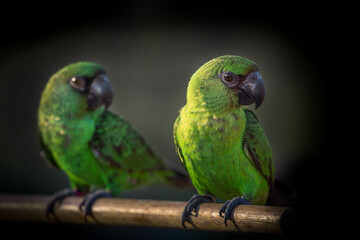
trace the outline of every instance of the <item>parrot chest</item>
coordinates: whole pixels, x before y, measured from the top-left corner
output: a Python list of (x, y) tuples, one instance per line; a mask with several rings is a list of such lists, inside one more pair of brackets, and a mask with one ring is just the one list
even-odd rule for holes
[(43, 137), (53, 156), (55, 161), (62, 170), (72, 179), (80, 183), (95, 185), (102, 185), (102, 180), (99, 172), (99, 168), (96, 160), (89, 145), (94, 129), (93, 125), (91, 121), (73, 122), (48, 121), (45, 123), (40, 124), (40, 129), (42, 133)]
[(250, 199), (253, 199), (258, 187), (259, 180), (261, 177), (256, 171), (251, 163), (247, 158), (243, 150), (242, 139), (245, 128), (246, 120), (243, 110), (222, 116), (211, 116), (198, 118), (191, 124), (184, 124), (179, 130), (182, 140), (182, 151), (184, 155), (186, 166), (194, 185), (200, 193), (210, 193), (224, 199), (229, 199), (238, 196), (246, 196)]

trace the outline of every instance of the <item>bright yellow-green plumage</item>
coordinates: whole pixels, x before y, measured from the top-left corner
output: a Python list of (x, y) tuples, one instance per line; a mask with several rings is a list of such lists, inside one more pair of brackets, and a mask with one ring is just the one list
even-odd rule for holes
[[(271, 149), (267, 139), (254, 113), (239, 104), (239, 90), (243, 80), (252, 73), (258, 71), (258, 66), (250, 60), (236, 56), (224, 56), (213, 59), (205, 64), (192, 76), (188, 86), (186, 105), (182, 108), (174, 126), (174, 136), (176, 149), (184, 166), (188, 171), (194, 185), (200, 194), (210, 193), (223, 199), (229, 199), (240, 196), (245, 198), (255, 204), (265, 204), (267, 200), (273, 181), (273, 167)], [(230, 71), (238, 80), (232, 85), (221, 80), (222, 74)]]

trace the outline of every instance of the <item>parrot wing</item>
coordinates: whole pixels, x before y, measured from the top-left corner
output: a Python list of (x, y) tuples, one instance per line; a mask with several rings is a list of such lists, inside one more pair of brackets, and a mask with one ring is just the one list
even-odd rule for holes
[(46, 163), (49, 167), (57, 168), (60, 169), (52, 155), (50, 151), (44, 142), (42, 137), (40, 131), (38, 131), (39, 140), (41, 149), (40, 151), (40, 155), (41, 157)]
[(270, 145), (268, 140), (263, 130), (262, 129), (256, 116), (252, 111), (245, 109), (246, 117), (246, 127), (243, 142), (243, 147), (245, 152), (247, 156), (258, 171), (265, 177), (268, 183), (271, 190), (273, 186), (274, 177), (273, 170), (272, 153)]
[(93, 152), (99, 162), (105, 166), (117, 168), (130, 172), (134, 171), (151, 170), (160, 170), (165, 169), (165, 167), (160, 159), (154, 153), (146, 143), (145, 141), (129, 123), (112, 113), (108, 111), (104, 113), (96, 127), (94, 135), (90, 143)]
[(174, 140), (176, 151), (180, 161), (185, 169), (186, 170), (187, 170), (181, 148), (180, 148), (177, 137), (177, 129), (179, 122), (181, 118), (180, 115), (179, 115), (174, 124), (174, 128), (173, 133)]

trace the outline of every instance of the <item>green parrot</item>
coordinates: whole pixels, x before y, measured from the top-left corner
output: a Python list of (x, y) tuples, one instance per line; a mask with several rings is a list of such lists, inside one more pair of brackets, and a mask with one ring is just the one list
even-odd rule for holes
[(255, 108), (259, 107), (263, 102), (265, 94), (265, 87), (257, 64), (247, 59), (237, 56), (226, 55), (215, 58), (201, 66), (192, 76), (188, 85), (187, 94), (187, 103), (180, 111), (179, 115), (174, 124), (174, 140), (177, 153), (182, 164), (189, 174), (198, 193), (191, 197), (184, 210), (182, 217), (182, 223), (185, 228), (185, 221), (190, 222), (190, 217), (198, 204), (205, 202), (215, 202), (215, 196), (228, 200), (219, 211), (220, 216), (224, 217), (225, 225), (231, 217), (232, 210), (238, 205), (245, 204), (267, 204), (274, 188), (274, 169), (270, 144), (253, 111), (249, 110), (245, 106), (255, 103)]
[[(52, 76), (48, 82), (42, 94), (38, 112), (38, 124), (42, 149), (41, 155), (52, 165), (66, 172), (72, 188), (62, 190), (54, 194), (47, 207), (46, 214), (54, 213), (53, 209), (56, 202), (70, 195), (86, 195), (80, 205), (80, 211), (83, 207), (83, 214), (86, 221), (86, 215), (91, 215), (91, 207), (96, 199), (103, 197), (119, 196), (123, 190), (134, 188), (142, 185), (158, 183), (172, 184), (180, 187), (186, 185), (188, 177), (176, 171), (169, 169), (128, 122), (107, 110), (113, 99), (113, 90), (102, 66), (89, 62), (78, 62), (64, 67)], [(89, 195), (90, 187), (100, 188)]]

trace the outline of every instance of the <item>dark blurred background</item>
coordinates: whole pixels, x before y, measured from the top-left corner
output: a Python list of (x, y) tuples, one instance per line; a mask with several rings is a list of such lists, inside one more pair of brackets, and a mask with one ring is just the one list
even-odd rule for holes
[[(66, 174), (48, 167), (39, 157), (39, 145), (37, 137), (37, 110), (41, 92), (50, 76), (65, 65), (78, 61), (94, 61), (105, 67), (115, 92), (115, 97), (110, 109), (130, 121), (160, 155), (170, 164), (182, 170), (174, 150), (172, 130), (179, 109), (185, 104), (187, 84), (191, 76), (202, 64), (215, 57), (226, 54), (239, 55), (257, 62), (266, 85), (266, 97), (264, 103), (256, 112), (272, 146), (275, 165), (275, 175), (298, 191), (300, 200), (300, 215), (305, 215), (309, 203), (321, 202), (324, 198), (323, 177), (330, 175), (321, 167), (332, 158), (323, 151), (329, 144), (328, 101), (331, 72), (327, 63), (338, 54), (336, 47), (328, 48), (341, 27), (329, 11), (319, 6), (300, 5), (288, 6), (271, 6), (240, 3), (239, 5), (210, 2), (186, 4), (182, 1), (158, 1), (152, 2), (129, 1), (108, 3), (102, 2), (78, 4), (66, 3), (51, 6), (24, 6), (21, 12), (16, 6), (8, 7), (8, 15), (1, 15), (0, 78), (1, 89), (0, 100), (1, 117), (0, 122), (0, 193), (49, 194), (69, 186)], [(28, 233), (44, 235), (56, 232), (58, 237), (79, 236), (90, 238), (108, 237), (125, 239), (150, 238), (162, 239), (235, 238), (230, 234), (174, 230), (78, 226), (34, 225), (22, 224), (21, 228), (29, 229)], [(176, 200), (186, 201), (194, 193), (195, 189), (179, 190), (163, 186), (152, 186), (123, 193), (122, 197)], [(11, 227), (21, 226), (7, 223)]]

